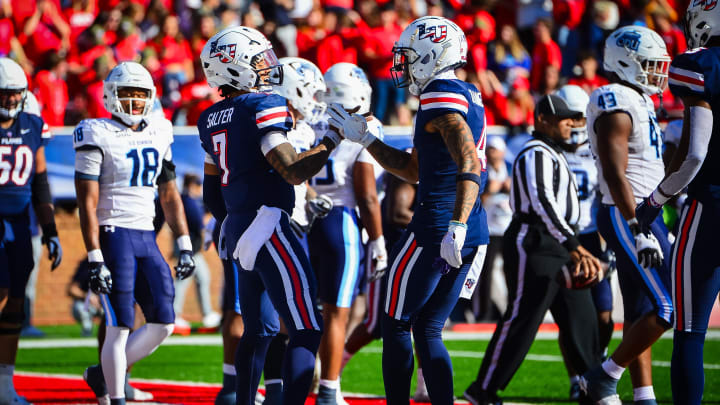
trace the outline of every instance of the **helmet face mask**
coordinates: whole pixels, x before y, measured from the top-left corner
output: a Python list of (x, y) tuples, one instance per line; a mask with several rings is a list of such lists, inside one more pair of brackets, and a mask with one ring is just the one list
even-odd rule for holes
[(605, 55), (604, 66), (606, 70), (615, 73), (619, 79), (628, 83), (649, 95), (662, 93), (666, 87), (669, 67), (671, 60), (663, 40), (657, 33), (645, 27), (635, 26), (627, 26), (614, 31), (607, 39), (605, 43)]
[(151, 75), (142, 65), (134, 62), (123, 62), (111, 70), (104, 82), (103, 88), (104, 92), (103, 98), (105, 107), (113, 116), (130, 126), (136, 125), (149, 115), (153, 107), (156, 91)]
[(717, 0), (691, 0), (685, 15), (684, 31), (687, 44), (689, 49), (693, 49), (705, 46), (712, 37), (720, 35), (720, 8)]
[(269, 42), (262, 33), (254, 29), (242, 26), (237, 26), (220, 31), (207, 41), (200, 55), (201, 64), (209, 85), (215, 87), (228, 86), (241, 91), (255, 92), (264, 91), (271, 91), (273, 86), (280, 86), (283, 81), (283, 75), (282, 68)]
[(23, 69), (14, 61), (5, 57), (0, 57), (0, 121), (5, 121), (14, 119), (23, 108), (27, 93), (28, 82)]
[(418, 95), (426, 85), (440, 74), (464, 66), (467, 61), (467, 42), (464, 32), (453, 22), (442, 17), (428, 16), (416, 19), (405, 28), (393, 48), (394, 58), (391, 74), (397, 87), (409, 87), (410, 93)]

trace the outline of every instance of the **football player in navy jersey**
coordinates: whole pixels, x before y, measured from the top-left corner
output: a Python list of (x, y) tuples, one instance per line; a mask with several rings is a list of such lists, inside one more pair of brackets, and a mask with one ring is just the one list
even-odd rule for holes
[(298, 155), (287, 137), (294, 120), (284, 97), (263, 92), (282, 83), (282, 72), (269, 41), (255, 29), (239, 26), (223, 30), (209, 40), (201, 52), (201, 63), (210, 86), (219, 88), (224, 99), (202, 112), (198, 125), (202, 145), (207, 154), (205, 168), (205, 202), (213, 212), (226, 208), (225, 233), (228, 251), (240, 266), (238, 281), (239, 294), (245, 329), (236, 352), (237, 404), (253, 404), (268, 346), (279, 328), (278, 313), (283, 319), (290, 337), (283, 366), (283, 404), (303, 404), (309, 390), (315, 365), (315, 355), (321, 338), (322, 320), (316, 308), (316, 281), (308, 260), (290, 225), (290, 217), (294, 204), (294, 185), (304, 182), (324, 166), (331, 151), (341, 139), (332, 131), (313, 148)]
[(47, 247), (53, 271), (62, 261), (62, 252), (54, 219), (54, 210), (48, 182), (44, 149), (51, 136), (48, 127), (40, 117), (23, 111), (23, 106), (27, 93), (27, 79), (21, 67), (11, 59), (2, 57), (0, 61), (0, 301), (9, 297), (0, 315), (0, 404), (26, 405), (26, 400), (16, 394), (12, 381), (20, 332), (25, 315), (23, 309), (26, 285), (34, 265), (32, 249), (29, 210), (34, 209), (43, 232), (42, 241)]
[[(413, 353), (410, 332), (412, 328), (430, 398), (434, 404), (453, 404), (452, 364), (441, 338), (442, 327), (466, 285), (475, 286), (474, 282), (464, 283), (473, 261), (477, 260), (481, 267), (489, 237), (485, 211), (480, 203), (479, 195), (486, 181), (485, 162), (485, 115), (480, 94), (475, 87), (456, 78), (454, 70), (466, 64), (467, 44), (464, 33), (456, 24), (444, 18), (428, 16), (413, 21), (403, 32), (393, 48), (394, 64), (391, 70), (397, 86), (408, 86), (411, 93), (420, 96), (420, 106), (414, 128), (414, 148), (410, 153), (390, 147), (374, 136), (361, 115), (348, 113), (339, 104), (330, 104), (330, 126), (339, 129), (345, 138), (362, 144), (386, 170), (412, 183), (418, 182), (417, 208), (405, 234), (395, 246), (389, 260), (391, 266), (385, 276), (387, 290), (382, 328), (383, 342), (383, 371), (386, 395), (389, 404), (408, 404), (413, 362)], [(476, 281), (476, 275), (467, 277)]]
[[(106, 333), (101, 354), (101, 364), (86, 368), (84, 378), (95, 394), (100, 404), (121, 405), (125, 403), (125, 381), (127, 368), (151, 354), (173, 331), (175, 315), (173, 308), (174, 291), (171, 270), (159, 250), (153, 225), (156, 188), (164, 215), (177, 240), (179, 255), (176, 271), (178, 279), (186, 279), (194, 270), (192, 248), (181, 198), (176, 186), (171, 146), (173, 139), (173, 125), (162, 116), (152, 113), (155, 89), (151, 75), (142, 65), (134, 62), (123, 62), (112, 69), (103, 83), (104, 105), (113, 118), (86, 119), (80, 122), (73, 133), (75, 156), (75, 183), (81, 228), (90, 266), (90, 288), (100, 296), (106, 315)], [(142, 309), (147, 324), (130, 333), (130, 328), (134, 327), (136, 301)]]
[(720, 110), (720, 8), (717, 1), (692, 0), (684, 17), (688, 51), (675, 57), (669, 69), (669, 86), (674, 96), (681, 98), (685, 107), (682, 134), (679, 146), (662, 181), (655, 189), (635, 210), (640, 226), (647, 227), (660, 214), (663, 204), (686, 187), (688, 196), (684, 204), (671, 257), (672, 299), (675, 310), (673, 349), (671, 371), (673, 402), (679, 404), (701, 404), (704, 388), (703, 347), (711, 310), (720, 290), (720, 262), (714, 253), (717, 249), (716, 236), (720, 221), (720, 128), (718, 116)]

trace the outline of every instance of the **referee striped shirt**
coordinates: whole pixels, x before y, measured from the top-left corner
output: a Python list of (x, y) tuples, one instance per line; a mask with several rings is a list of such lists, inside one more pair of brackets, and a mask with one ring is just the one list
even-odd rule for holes
[(574, 176), (568, 165), (566, 160), (558, 146), (544, 136), (536, 132), (533, 139), (526, 143), (514, 162), (510, 204), (516, 218), (529, 222), (542, 222), (547, 228), (550, 234), (561, 243), (570, 251), (575, 250), (579, 244), (575, 229), (580, 217), (579, 201)]

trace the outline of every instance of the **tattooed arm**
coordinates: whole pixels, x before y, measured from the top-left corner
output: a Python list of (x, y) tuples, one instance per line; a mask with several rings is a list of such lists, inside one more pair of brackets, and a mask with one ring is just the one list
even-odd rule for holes
[[(464, 118), (459, 113), (449, 113), (437, 117), (428, 123), (426, 129), (430, 132), (439, 132), (443, 139), (453, 159), (458, 167), (458, 173), (471, 173), (481, 176), (481, 169), (472, 132)], [(471, 180), (463, 180), (457, 182), (456, 200), (452, 219), (459, 222), (466, 223), (470, 213), (478, 197), (479, 191), (479, 185)]]
[(376, 140), (368, 146), (367, 150), (384, 169), (408, 182), (413, 184), (418, 182), (418, 163), (416, 150), (414, 149), (409, 153), (392, 147), (379, 140)]
[(331, 151), (334, 149), (335, 145), (331, 140), (325, 138), (316, 146), (298, 155), (292, 145), (288, 142), (280, 143), (264, 155), (273, 168), (289, 183), (295, 185), (301, 184), (317, 173), (326, 163)]

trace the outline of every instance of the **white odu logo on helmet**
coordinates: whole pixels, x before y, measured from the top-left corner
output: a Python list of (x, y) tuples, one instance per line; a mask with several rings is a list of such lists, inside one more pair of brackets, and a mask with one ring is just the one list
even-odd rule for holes
[(283, 80), (281, 85), (272, 87), (274, 92), (290, 101), (291, 105), (303, 115), (305, 121), (310, 124), (315, 124), (322, 116), (325, 112), (326, 108), (326, 104), (317, 100), (326, 90), (326, 85), (322, 74), (318, 67), (311, 62), (305, 59), (296, 57), (286, 57), (279, 60), (282, 66), (283, 74)]
[(372, 89), (365, 73), (361, 68), (351, 63), (340, 62), (330, 67), (325, 74), (325, 81), (327, 85), (327, 91), (321, 98), (327, 103), (338, 103), (342, 105), (344, 109), (351, 111), (357, 109), (356, 113), (361, 115), (370, 112)]
[(615, 30), (605, 41), (604, 69), (613, 72), (622, 80), (638, 87), (649, 95), (662, 93), (666, 87), (668, 71), (671, 60), (667, 52), (666, 46), (659, 34), (645, 27), (637, 26), (627, 26)]
[[(135, 62), (122, 62), (111, 70), (104, 82), (103, 87), (104, 92), (103, 99), (106, 110), (126, 124), (131, 126), (140, 123), (151, 112), (155, 98), (156, 90), (150, 73), (141, 65)], [(117, 95), (120, 88), (138, 88), (147, 90), (148, 96), (144, 98), (125, 97), (121, 98)], [(134, 102), (144, 102), (144, 106), (141, 114), (132, 114), (132, 108)], [(125, 111), (121, 101), (129, 101), (129, 106), (130, 111)]]
[(200, 56), (202, 67), (209, 85), (213, 87), (230, 86), (238, 90), (255, 92), (260, 91), (269, 91), (271, 85), (280, 85), (282, 81), (282, 70), (270, 43), (263, 34), (254, 29), (242, 26), (238, 26), (222, 30), (209, 39), (203, 48)]
[(391, 70), (396, 86), (401, 87), (409, 86), (410, 93), (418, 95), (424, 86), (437, 75), (443, 72), (456, 69), (466, 64), (467, 60), (467, 43), (464, 33), (454, 22), (442, 17), (426, 16), (415, 20), (404, 30), (393, 48), (394, 58), (393, 66)]
[(22, 93), (21, 100), (14, 106), (6, 106), (0, 105), (0, 117), (7, 119), (12, 119), (16, 117), (19, 112), (23, 110), (23, 106), (26, 98), (28, 84), (27, 79), (23, 70), (16, 62), (11, 59), (4, 57), (0, 58), (0, 89), (7, 90), (21, 91)]
[(714, 36), (720, 35), (720, 7), (718, 7), (718, 0), (692, 0), (689, 5), (685, 17), (685, 34), (688, 47), (692, 49), (705, 46), (708, 41)]

